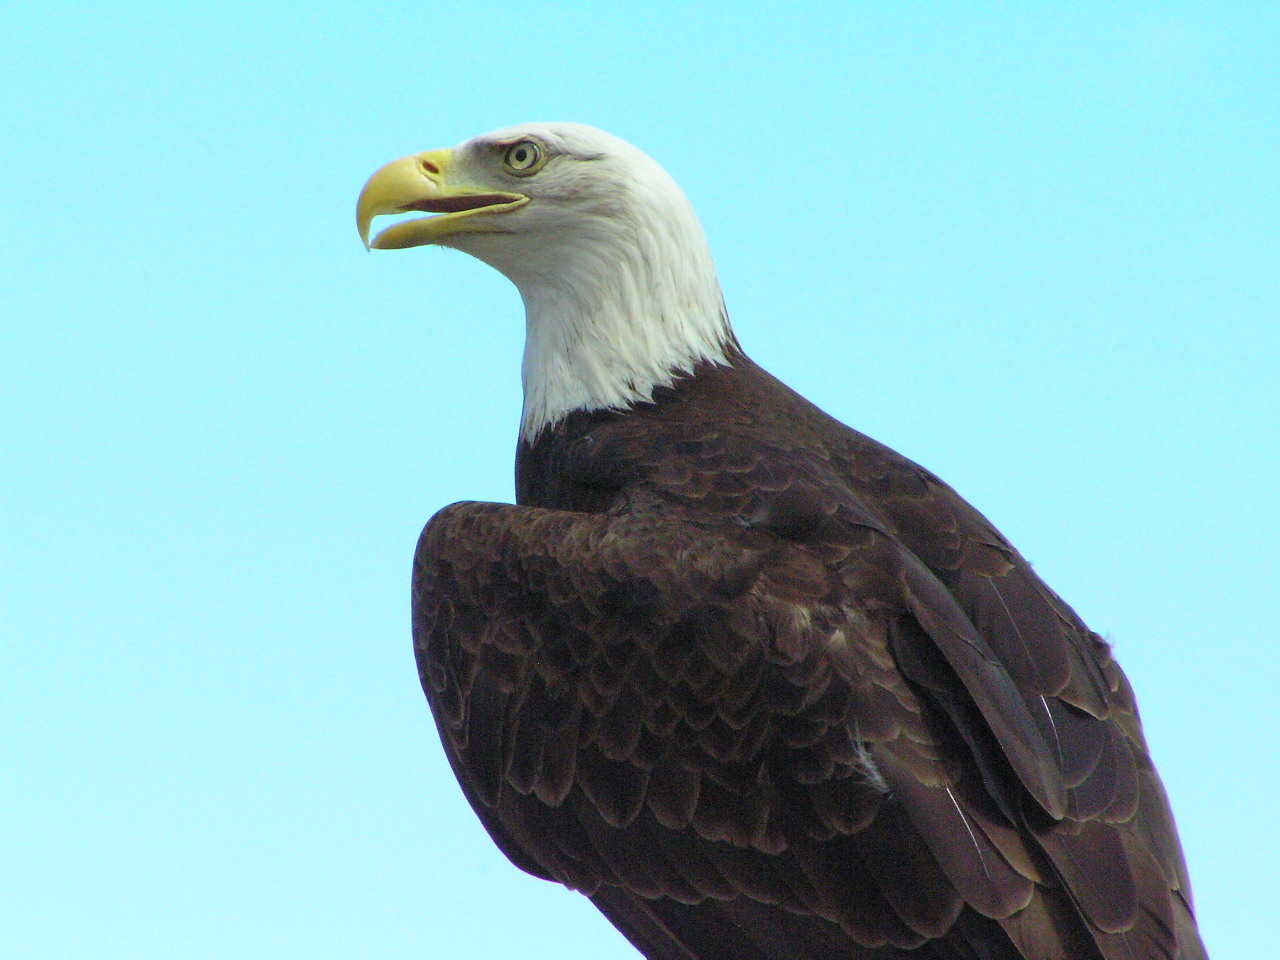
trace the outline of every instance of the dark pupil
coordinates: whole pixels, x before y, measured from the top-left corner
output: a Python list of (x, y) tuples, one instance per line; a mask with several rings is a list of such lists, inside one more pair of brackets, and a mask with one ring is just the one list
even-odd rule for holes
[(517, 164), (522, 164), (526, 162), (529, 156), (529, 154), (526, 148), (518, 148), (514, 155), (514, 159)]

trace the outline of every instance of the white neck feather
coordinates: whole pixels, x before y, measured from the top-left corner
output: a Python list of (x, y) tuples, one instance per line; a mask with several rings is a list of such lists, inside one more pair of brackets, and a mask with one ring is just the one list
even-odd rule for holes
[(526, 309), (526, 341), (522, 369), (524, 397), (521, 437), (531, 441), (541, 430), (577, 410), (619, 409), (651, 399), (655, 388), (668, 385), (703, 361), (726, 364), (733, 337), (710, 255), (697, 223), (692, 224), (697, 236), (671, 236), (672, 224), (654, 225), (657, 232), (643, 230), (631, 238), (582, 237), (582, 243), (559, 247), (555, 274), (517, 278)]

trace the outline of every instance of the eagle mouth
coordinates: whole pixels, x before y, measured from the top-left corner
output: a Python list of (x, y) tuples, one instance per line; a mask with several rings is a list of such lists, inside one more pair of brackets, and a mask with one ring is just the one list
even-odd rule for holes
[(404, 204), (398, 212), (406, 213), (415, 211), (436, 214), (459, 213), (489, 207), (502, 207), (524, 199), (521, 195), (506, 193), (490, 193), (486, 194), (444, 196), (426, 198)]
[(379, 211), (378, 215), (425, 213), (431, 216), (411, 217), (390, 225), (376, 234), (368, 245), (373, 249), (402, 249), (440, 241), (457, 232), (488, 233), (503, 232), (499, 226), (473, 220), (480, 215), (501, 213), (516, 209), (529, 202), (529, 198), (520, 194), (500, 192), (487, 193), (458, 193), (416, 198), (397, 205), (392, 209)]

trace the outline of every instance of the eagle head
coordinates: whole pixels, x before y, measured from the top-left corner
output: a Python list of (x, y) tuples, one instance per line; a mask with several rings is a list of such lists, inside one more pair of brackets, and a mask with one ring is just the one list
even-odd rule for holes
[[(706, 238), (689, 201), (671, 177), (650, 157), (621, 139), (589, 126), (565, 123), (535, 123), (511, 127), (472, 139), (454, 148), (419, 153), (389, 163), (370, 177), (357, 204), (357, 226), (368, 248), (400, 249), (432, 244), (460, 249), (498, 269), (518, 287), (526, 306), (525, 401), (522, 435), (529, 438), (574, 410), (620, 409), (651, 399), (654, 389), (692, 371), (699, 362), (727, 363), (735, 345)], [(395, 223), (369, 239), (373, 220), (380, 215), (425, 214)]]

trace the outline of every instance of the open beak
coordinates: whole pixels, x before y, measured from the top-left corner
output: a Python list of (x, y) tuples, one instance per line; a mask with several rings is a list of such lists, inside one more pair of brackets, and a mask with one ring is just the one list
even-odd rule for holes
[[(369, 249), (401, 249), (439, 242), (444, 238), (460, 232), (487, 232), (495, 229), (485, 216), (514, 210), (528, 202), (529, 198), (521, 194), (485, 190), (463, 182), (452, 149), (431, 151), (395, 160), (375, 172), (362, 190), (357, 207), (357, 223), (361, 239)], [(406, 213), (416, 211), (433, 215), (399, 222), (383, 230), (369, 242), (371, 222), (379, 215)]]

